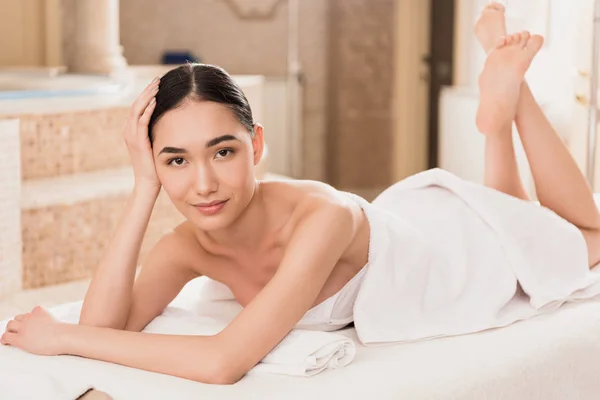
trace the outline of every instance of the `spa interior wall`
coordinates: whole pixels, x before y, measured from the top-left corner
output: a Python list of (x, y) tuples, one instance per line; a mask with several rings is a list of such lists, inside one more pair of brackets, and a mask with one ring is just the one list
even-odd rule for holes
[[(6, 167), (1, 183), (11, 182), (11, 193), (21, 193), (21, 200), (9, 196), (1, 202), (14, 208), (21, 204), (20, 221), (3, 219), (12, 232), (22, 231), (16, 243), (3, 240), (5, 248), (22, 248), (20, 262), (11, 262), (6, 256), (0, 266), (5, 287), (0, 287), (0, 295), (48, 289), (81, 281), (73, 293), (79, 298), (115, 227), (127, 195), (120, 173), (129, 166), (125, 148), (119, 138), (128, 109), (120, 106), (89, 109), (80, 106), (75, 110), (45, 112), (35, 109), (19, 113), (1, 112), (0, 119), (7, 121), (4, 135), (20, 142), (20, 159), (6, 156), (0, 164), (21, 164), (18, 180)], [(343, 190), (352, 191), (370, 200), (393, 180), (393, 117), (392, 82), (394, 78), (394, 0), (301, 0), (299, 4), (299, 53), (302, 70), (302, 178), (325, 181)], [(176, 0), (169, 3), (157, 0), (121, 0), (119, 5), (120, 37), (124, 57), (130, 66), (157, 65), (164, 50), (189, 49), (204, 62), (221, 65), (234, 75), (286, 76), (287, 1), (255, 1), (256, 6), (278, 3), (265, 18), (244, 18), (244, 0)], [(70, 66), (77, 55), (77, 0), (52, 0), (60, 5), (60, 58)], [(163, 196), (157, 206), (143, 250), (143, 256), (164, 230), (179, 219)], [(97, 193), (77, 193), (77, 200), (61, 198), (93, 185), (93, 178), (102, 181)], [(67, 185), (69, 189), (60, 197), (56, 185)], [(86, 152), (86, 143), (93, 143), (96, 152)], [(55, 301), (72, 299), (48, 294)], [(14, 300), (24, 307), (32, 303)], [(35, 303), (49, 304), (36, 297)]]

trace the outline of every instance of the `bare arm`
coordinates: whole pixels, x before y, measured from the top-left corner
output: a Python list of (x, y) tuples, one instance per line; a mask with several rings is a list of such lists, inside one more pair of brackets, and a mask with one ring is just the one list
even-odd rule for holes
[(175, 233), (170, 233), (162, 238), (148, 255), (147, 260), (134, 284), (128, 317), (124, 329), (130, 331), (142, 331), (146, 325), (162, 312), (165, 308), (179, 293), (185, 284), (194, 278), (201, 276), (190, 265), (189, 260), (194, 258), (198, 263), (202, 263), (202, 255), (191, 246), (186, 245), (188, 239), (179, 236)]
[(95, 271), (83, 303), (79, 323), (85, 325), (107, 327), (123, 329), (127, 321), (131, 301), (131, 297), (137, 262), (142, 241), (147, 227), (157, 194), (136, 188), (130, 197), (116, 233), (113, 238), (106, 253)]
[(39, 309), (10, 323), (9, 330), (2, 338), (3, 343), (12, 345), (37, 354), (70, 354), (119, 364), (207, 383), (228, 384), (236, 381), (261, 360), (289, 333), (314, 302), (334, 267), (355, 235), (356, 225), (349, 209), (333, 204), (322, 204), (308, 211), (295, 228), (278, 271), (272, 279), (247, 307), (219, 334), (212, 336), (191, 336), (151, 334), (60, 323)]
[(207, 383), (230, 384), (238, 380), (272, 350), (293, 328), (301, 318), (311, 307), (337, 262), (351, 241), (356, 230), (350, 211), (341, 206), (322, 206), (312, 212), (299, 224), (289, 243), (280, 267), (274, 277), (246, 308), (220, 333), (214, 336), (195, 336), (165, 335), (117, 331), (109, 329), (64, 325), (64, 353), (112, 362), (141, 369), (163, 373)]
[(310, 212), (296, 228), (286, 249), (281, 265), (273, 278), (243, 311), (217, 336), (218, 346), (223, 352), (225, 370), (220, 371), (225, 381), (234, 382), (238, 380), (272, 350), (294, 327), (306, 312), (310, 309), (338, 261), (352, 241), (357, 230), (357, 226), (349, 208), (327, 203)]
[(154, 97), (158, 89), (158, 82), (154, 80), (140, 95), (132, 105), (125, 132), (125, 139), (132, 162), (135, 178), (135, 188), (129, 200), (116, 232), (106, 252), (95, 271), (89, 288), (86, 294), (82, 308), (80, 324), (117, 328), (121, 329), (125, 326), (131, 300), (131, 294), (140, 247), (161, 185), (156, 175), (152, 151), (148, 137), (148, 124), (156, 103)]

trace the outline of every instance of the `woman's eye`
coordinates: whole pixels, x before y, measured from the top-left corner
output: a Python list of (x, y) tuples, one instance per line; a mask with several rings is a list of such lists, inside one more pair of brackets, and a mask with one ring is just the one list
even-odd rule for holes
[(218, 158), (222, 158), (226, 157), (232, 153), (233, 153), (233, 150), (229, 149), (223, 149), (217, 152), (217, 156)]
[(174, 165), (179, 166), (183, 165), (185, 161), (183, 158), (174, 158), (169, 161), (170, 166), (171, 165)]

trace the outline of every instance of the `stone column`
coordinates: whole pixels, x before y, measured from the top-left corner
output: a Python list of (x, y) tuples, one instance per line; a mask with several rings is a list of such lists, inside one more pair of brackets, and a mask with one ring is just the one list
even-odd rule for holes
[(19, 120), (0, 120), (0, 161), (0, 298), (20, 290), (22, 286), (22, 244), (21, 221), (21, 209), (20, 205), (21, 195), (21, 169), (20, 146)]
[(74, 55), (69, 66), (70, 72), (81, 73), (115, 75), (127, 69), (127, 63), (122, 54), (123, 50), (120, 44), (119, 23), (119, 0), (77, 0), (75, 4), (76, 10), (75, 33), (73, 39), (75, 43)]

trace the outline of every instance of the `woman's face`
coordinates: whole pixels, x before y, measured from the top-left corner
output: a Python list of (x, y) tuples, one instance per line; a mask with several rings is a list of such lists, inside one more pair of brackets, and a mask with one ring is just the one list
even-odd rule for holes
[(258, 124), (254, 130), (254, 140), (247, 130), (237, 119), (232, 111), (224, 105), (215, 102), (186, 100), (181, 106), (166, 112), (154, 126), (154, 136), (153, 151), (157, 174), (164, 189), (179, 212), (199, 228), (208, 231), (227, 227), (243, 212), (253, 196), (255, 185), (254, 167), (261, 159), (263, 143), (263, 131)]

